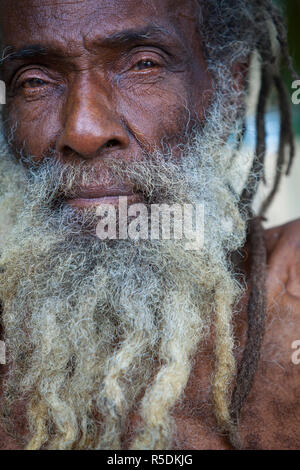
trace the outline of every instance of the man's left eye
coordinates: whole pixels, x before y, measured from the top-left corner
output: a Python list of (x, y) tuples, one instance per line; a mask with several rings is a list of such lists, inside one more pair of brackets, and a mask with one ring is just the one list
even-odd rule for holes
[(151, 60), (142, 60), (138, 62), (133, 68), (134, 71), (139, 71), (149, 69), (157, 66), (158, 64)]

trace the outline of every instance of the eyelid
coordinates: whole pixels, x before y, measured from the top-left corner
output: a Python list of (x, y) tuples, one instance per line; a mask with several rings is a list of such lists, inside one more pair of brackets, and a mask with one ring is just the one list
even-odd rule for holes
[[(29, 84), (35, 80), (37, 80), (43, 82), (43, 83), (38, 85), (36, 88), (34, 87), (33, 87), (34, 89), (39, 88), (46, 86), (48, 84), (43, 80), (42, 79), (35, 77), (34, 77), (26, 79), (20, 81), (22, 82), (18, 85), (18, 89), (19, 88), (23, 87), (21, 88), (27, 89), (26, 84)], [(31, 86), (27, 87), (30, 88), (30, 87)]]
[(163, 50), (156, 47), (151, 46), (153, 47), (147, 46), (149, 47), (141, 46), (137, 46), (130, 51), (132, 55), (133, 56), (139, 54), (145, 54), (143, 55), (153, 54), (153, 55), (161, 57), (161, 58), (166, 60), (166, 55), (167, 55)]
[(145, 50), (134, 51), (132, 55), (129, 60), (130, 64), (128, 66), (128, 70), (132, 70), (139, 62), (146, 61), (150, 61), (154, 62), (157, 66), (163, 66), (167, 61), (166, 57), (165, 57), (163, 52), (160, 53), (159, 51), (147, 50), (143, 49)]
[(157, 72), (158, 69), (161, 68), (160, 64), (154, 63), (154, 65), (150, 67), (141, 68), (139, 71), (137, 67), (140, 62), (145, 62), (149, 61), (154, 62), (154, 61), (148, 59), (144, 60), (143, 59), (132, 65), (132, 66), (129, 70), (129, 72), (141, 74), (153, 73)]
[[(32, 79), (37, 78), (49, 83), (53, 82), (52, 81), (52, 80), (49, 76), (43, 69), (39, 68), (36, 65), (35, 67), (31, 66), (31, 67), (21, 70), (18, 71), (12, 80), (12, 85), (15, 87), (19, 85), (21, 85), (20, 81), (23, 82)], [(26, 72), (31, 72), (31, 76), (26, 77)]]

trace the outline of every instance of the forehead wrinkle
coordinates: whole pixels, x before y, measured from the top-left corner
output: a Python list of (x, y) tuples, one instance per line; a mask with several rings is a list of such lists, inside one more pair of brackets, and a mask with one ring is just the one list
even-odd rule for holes
[[(189, 7), (194, 0), (190, 0), (183, 4), (177, 0), (167, 0), (158, 3), (157, 0), (145, 2), (145, 10), (137, 5), (136, 15), (132, 15), (134, 8), (134, 2), (129, 0), (124, 2), (121, 9), (117, 9), (114, 0), (108, 1), (100, 1), (96, 9), (95, 2), (87, 2), (86, 0), (61, 2), (57, 1), (52, 2), (48, 0), (44, 2), (27, 1), (28, 7), (27, 9), (23, 3), (21, 13), (21, 17), (29, 17), (29, 23), (24, 25), (28, 32), (32, 31), (36, 43), (40, 42), (38, 35), (39, 30), (47, 32), (48, 29), (56, 42), (61, 31), (62, 27), (68, 35), (73, 32), (73, 39), (76, 43), (76, 36), (83, 36), (84, 30), (87, 31), (87, 35), (95, 31), (99, 24), (99, 29), (104, 35), (111, 34), (106, 25), (111, 27), (114, 24), (123, 23), (125, 28), (138, 27), (142, 26), (147, 20), (151, 19), (157, 28), (169, 27), (177, 24), (176, 15), (180, 13), (180, 17), (190, 18), (189, 13), (194, 13)], [(42, 10), (34, 15), (37, 17), (31, 19), (30, 10), (32, 7)], [(78, 5), (78, 9), (68, 11), (68, 7), (74, 5)], [(67, 6), (67, 10), (65, 12), (63, 6)], [(162, 23), (163, 27), (157, 24)], [(19, 25), (23, 25), (23, 21)], [(59, 7), (62, 7), (61, 12)], [(98, 16), (99, 21), (96, 21)]]
[(57, 2), (52, 2), (44, 3), (41, 1), (40, 1), (36, 4), (31, 4), (30, 6), (34, 8), (41, 8), (49, 6), (51, 7), (60, 5), (64, 6), (65, 5), (72, 5), (80, 3), (84, 3), (85, 0), (75, 0), (71, 1)]

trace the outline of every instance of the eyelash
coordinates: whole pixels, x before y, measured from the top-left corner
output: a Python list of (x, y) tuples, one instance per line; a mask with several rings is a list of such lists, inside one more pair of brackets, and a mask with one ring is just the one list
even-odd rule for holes
[[(139, 61), (132, 67), (131, 71), (132, 70), (136, 69), (139, 65), (145, 63), (143, 64), (149, 63), (154, 64), (149, 67), (145, 67), (145, 69), (143, 70), (151, 69), (159, 66), (159, 64), (155, 61), (151, 59), (143, 59)], [(138, 71), (140, 70), (135, 70)]]
[[(19, 75), (19, 77), (15, 78), (14, 82), (12, 86), (15, 91), (22, 90), (22, 89), (28, 92), (29, 93), (34, 93), (44, 87), (50, 82), (40, 76), (37, 76), (38, 72), (33, 70), (32, 72), (33, 76), (29, 76), (26, 78), (22, 79), (22, 75), (28, 73), (32, 69), (28, 69)], [(44, 74), (43, 70), (39, 70), (39, 74)], [(32, 86), (31, 88), (30, 84), (37, 84), (37, 86)], [(28, 86), (25, 85), (30, 85)]]
[[(41, 82), (43, 83), (42, 87), (43, 86), (47, 83), (45, 81), (41, 79), (36, 77), (32, 77), (22, 81), (19, 86), (21, 88), (25, 88), (24, 84), (29, 84), (31, 82)], [(37, 87), (31, 87), (34, 88), (39, 88)]]

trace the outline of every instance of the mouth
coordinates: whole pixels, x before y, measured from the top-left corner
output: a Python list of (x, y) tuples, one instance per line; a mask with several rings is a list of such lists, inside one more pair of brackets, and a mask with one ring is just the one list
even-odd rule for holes
[(92, 207), (96, 207), (100, 205), (109, 204), (118, 207), (120, 199), (125, 197), (128, 205), (143, 202), (143, 198), (142, 194), (132, 192), (127, 189), (123, 189), (119, 188), (109, 190), (101, 188), (96, 188), (82, 188), (78, 190), (76, 196), (70, 199), (66, 199), (65, 203), (70, 206), (75, 208), (82, 209)]

